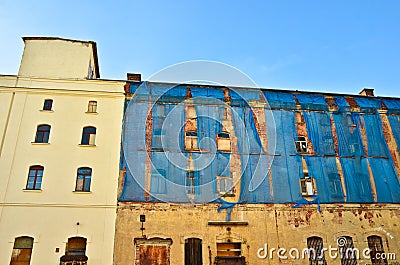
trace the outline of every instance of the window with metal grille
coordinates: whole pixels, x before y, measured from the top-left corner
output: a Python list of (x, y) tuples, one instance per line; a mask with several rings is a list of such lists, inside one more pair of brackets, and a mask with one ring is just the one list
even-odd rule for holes
[(388, 264), (388, 263), (385, 257), (385, 252), (383, 247), (382, 238), (379, 236), (374, 235), (367, 237), (368, 245), (368, 246), (371, 252), (370, 253), (371, 261), (373, 265), (384, 265)]
[(47, 110), (48, 111), (52, 110), (52, 108), (53, 100), (51, 99), (45, 99), (44, 101), (43, 110)]
[(88, 109), (87, 112), (90, 113), (96, 113), (97, 111), (97, 101), (89, 101), (88, 105)]
[(355, 251), (359, 251), (354, 248), (353, 240), (352, 237), (348, 236), (341, 236), (337, 241), (339, 249), (339, 253), (341, 261), (341, 265), (356, 265), (357, 263), (357, 255), (360, 254)]
[(319, 237), (315, 236), (307, 238), (307, 244), (309, 259), (309, 264), (312, 265), (325, 265), (327, 264), (324, 256), (323, 247), (323, 239)]
[(42, 181), (44, 168), (43, 166), (36, 165), (30, 167), (29, 170), (28, 178), (26, 188), (28, 190), (40, 190), (41, 188)]
[(91, 181), (92, 173), (92, 169), (88, 167), (80, 167), (82, 168), (78, 168), (77, 173), (76, 184), (75, 191), (89, 192), (90, 190)]
[(46, 124), (41, 124), (43, 125), (38, 125), (36, 133), (35, 142), (36, 143), (48, 143), (49, 139), (50, 132), (51, 126)]
[(10, 265), (29, 265), (30, 263), (33, 246), (34, 240), (33, 238), (24, 236), (22, 237), (15, 238), (13, 249), (11, 257)]
[(89, 127), (84, 127), (83, 130), (81, 144), (84, 145), (95, 145), (96, 132), (96, 128), (92, 126), (87, 126)]

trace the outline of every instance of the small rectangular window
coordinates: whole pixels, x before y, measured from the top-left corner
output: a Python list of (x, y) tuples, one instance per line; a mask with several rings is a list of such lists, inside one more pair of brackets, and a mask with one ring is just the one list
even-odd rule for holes
[(49, 111), (53, 109), (52, 108), (53, 100), (51, 99), (45, 99), (44, 101), (43, 110)]
[(296, 144), (296, 148), (299, 153), (308, 153), (308, 143), (307, 138), (303, 136), (299, 136), (295, 142)]
[(197, 132), (195, 131), (187, 131), (185, 134), (185, 150), (198, 150), (198, 141)]
[(27, 190), (40, 190), (41, 188), (42, 181), (44, 168), (43, 166), (31, 166), (29, 169), (28, 179), (26, 187)]
[(231, 150), (231, 145), (230, 134), (227, 132), (221, 132), (217, 134), (217, 140), (216, 138), (217, 144), (217, 146), (218, 150), (226, 152), (230, 152)]
[(315, 195), (315, 186), (314, 179), (309, 177), (305, 177), (305, 178), (300, 179), (300, 182), (301, 192), (303, 196), (310, 196)]
[(88, 105), (88, 109), (87, 112), (90, 113), (96, 113), (97, 111), (97, 101), (89, 101)]
[(197, 171), (187, 171), (186, 174), (186, 186), (187, 194), (198, 194), (199, 192), (199, 184), (200, 186), (199, 179), (199, 175)]
[(224, 176), (217, 176), (217, 179), (218, 191), (221, 197), (222, 196), (226, 196), (224, 197), (230, 196), (234, 196), (233, 184), (233, 180), (232, 177)]

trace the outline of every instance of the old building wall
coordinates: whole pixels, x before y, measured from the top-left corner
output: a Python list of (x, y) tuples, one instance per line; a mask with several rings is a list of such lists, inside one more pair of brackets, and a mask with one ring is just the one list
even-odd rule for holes
[[(300, 252), (307, 247), (307, 238), (313, 236), (321, 236), (325, 248), (338, 248), (337, 239), (342, 236), (351, 236), (355, 247), (361, 251), (367, 247), (367, 235), (377, 235), (383, 238), (385, 253), (394, 253), (400, 258), (400, 232), (398, 228), (400, 217), (400, 209), (395, 205), (321, 205), (321, 212), (317, 211), (316, 205), (294, 209), (287, 205), (237, 205), (232, 212), (232, 222), (225, 222), (225, 212), (217, 212), (217, 205), (211, 204), (200, 205), (188, 204), (144, 203), (119, 203), (117, 214), (115, 250), (115, 265), (123, 265), (134, 264), (135, 254), (134, 238), (141, 238), (139, 215), (144, 214), (146, 218), (144, 234), (148, 239), (154, 238), (173, 239), (170, 248), (170, 264), (177, 265), (184, 264), (184, 244), (186, 238), (198, 238), (202, 240), (202, 259), (204, 265), (213, 264), (217, 253), (216, 244), (220, 242), (240, 242), (242, 253), (246, 260), (248, 265), (271, 264), (306, 264), (309, 260), (291, 258), (286, 252), (287, 260), (278, 258), (277, 250), (273, 251), (272, 259), (268, 257), (263, 259), (259, 257), (258, 250), (268, 244), (268, 256), (272, 248), (284, 248), (288, 251), (293, 248), (297, 248)], [(326, 260), (328, 264), (341, 264), (339, 258), (332, 258), (326, 253)], [(359, 264), (367, 264), (371, 262), (362, 256), (358, 260)]]

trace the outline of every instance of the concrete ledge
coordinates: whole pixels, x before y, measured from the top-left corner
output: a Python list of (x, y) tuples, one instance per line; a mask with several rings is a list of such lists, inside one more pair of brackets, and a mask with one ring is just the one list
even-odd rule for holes
[(208, 221), (208, 225), (223, 225), (240, 226), (246, 226), (248, 225), (248, 221)]

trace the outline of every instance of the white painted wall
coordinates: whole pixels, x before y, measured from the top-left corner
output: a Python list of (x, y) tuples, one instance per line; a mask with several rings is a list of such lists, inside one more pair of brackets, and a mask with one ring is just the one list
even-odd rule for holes
[[(124, 99), (124, 82), (99, 80), (87, 80), (57, 79), (50, 75), (51, 78), (34, 78), (11, 76), (0, 76), (0, 137), (1, 141), (0, 152), (0, 264), (9, 264), (15, 237), (24, 236), (33, 237), (35, 241), (32, 254), (31, 265), (59, 264), (59, 258), (64, 255), (65, 245), (69, 237), (78, 236), (86, 237), (88, 241), (86, 254), (89, 258), (88, 265), (112, 265), (117, 196), (117, 185), (119, 169), (120, 145)], [(74, 193), (77, 170), (81, 166), (92, 167), (91, 193)], [(44, 173), (41, 191), (25, 191), (29, 167), (38, 164), (44, 166)], [(97, 127), (96, 146), (92, 147), (80, 146), (83, 127), (88, 125)], [(43, 123), (51, 125), (49, 144), (32, 144), (35, 138), (37, 125)], [(97, 114), (86, 113), (89, 100), (98, 101)], [(42, 111), (44, 99), (53, 99), (53, 111)], [(25, 73), (30, 71), (25, 64)], [(56, 254), (56, 248), (60, 248), (60, 252)]]

